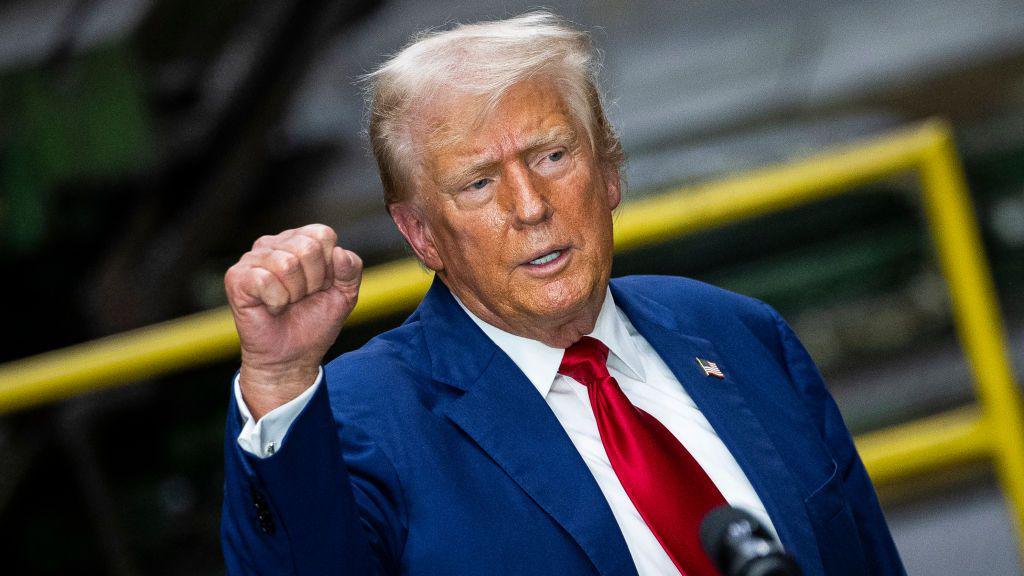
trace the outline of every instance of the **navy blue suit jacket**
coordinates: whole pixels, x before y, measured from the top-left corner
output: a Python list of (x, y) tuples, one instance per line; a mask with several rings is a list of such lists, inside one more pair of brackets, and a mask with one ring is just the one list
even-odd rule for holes
[[(436, 281), (414, 314), (403, 324), (325, 366), (325, 381), (290, 429), (279, 452), (263, 460), (247, 454), (236, 443), (242, 424), (235, 404), (230, 405), (225, 444), (226, 477), (222, 529), (223, 548), (229, 574), (322, 575), (390, 574), (441, 575), (482, 574), (637, 575), (625, 541), (595, 480), (547, 404), (513, 362), (476, 327), (440, 281)], [(767, 509), (783, 543), (808, 575), (887, 575), (905, 574), (873, 489), (838, 410), (811, 359), (784, 321), (768, 305), (691, 280), (665, 277), (627, 277), (610, 283), (615, 301), (673, 371), (744, 470)], [(727, 378), (706, 378), (695, 357), (716, 361)]]

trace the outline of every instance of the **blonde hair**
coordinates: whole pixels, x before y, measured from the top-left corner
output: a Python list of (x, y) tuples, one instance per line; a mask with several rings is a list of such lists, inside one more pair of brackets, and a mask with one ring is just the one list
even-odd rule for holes
[(439, 97), (452, 94), (480, 96), (485, 104), (478, 113), (485, 114), (494, 108), (508, 89), (522, 81), (541, 75), (555, 82), (572, 113), (584, 128), (599, 162), (604, 166), (621, 167), (623, 156), (620, 143), (604, 112), (596, 82), (601, 61), (587, 33), (576, 29), (550, 12), (536, 11), (510, 19), (456, 26), (448, 30), (423, 32), (375, 71), (363, 77), (369, 104), (369, 137), (373, 153), (377, 161), (387, 206), (406, 198), (413, 182), (413, 175), (419, 156), (412, 142), (412, 124), (416, 108)]

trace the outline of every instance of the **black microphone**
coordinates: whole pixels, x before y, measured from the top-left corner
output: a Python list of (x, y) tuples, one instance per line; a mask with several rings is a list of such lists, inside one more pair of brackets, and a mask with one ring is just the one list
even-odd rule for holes
[(700, 526), (700, 539), (705, 551), (724, 576), (801, 576), (802, 572), (791, 556), (785, 553), (769, 531), (752, 515), (742, 510), (724, 504), (714, 509), (706, 515)]

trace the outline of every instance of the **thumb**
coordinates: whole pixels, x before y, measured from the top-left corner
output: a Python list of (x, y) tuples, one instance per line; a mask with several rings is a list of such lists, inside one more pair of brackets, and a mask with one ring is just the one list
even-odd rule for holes
[(333, 249), (332, 255), (335, 287), (351, 289), (357, 288), (361, 280), (362, 269), (363, 267), (361, 258), (353, 252), (337, 246)]

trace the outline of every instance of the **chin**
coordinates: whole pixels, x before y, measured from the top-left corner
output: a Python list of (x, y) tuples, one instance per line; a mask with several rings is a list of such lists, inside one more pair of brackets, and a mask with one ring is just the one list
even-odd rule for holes
[(586, 308), (592, 294), (591, 288), (594, 284), (583, 279), (576, 279), (568, 282), (564, 280), (548, 284), (536, 290), (530, 307), (540, 316), (548, 317), (571, 316)]

